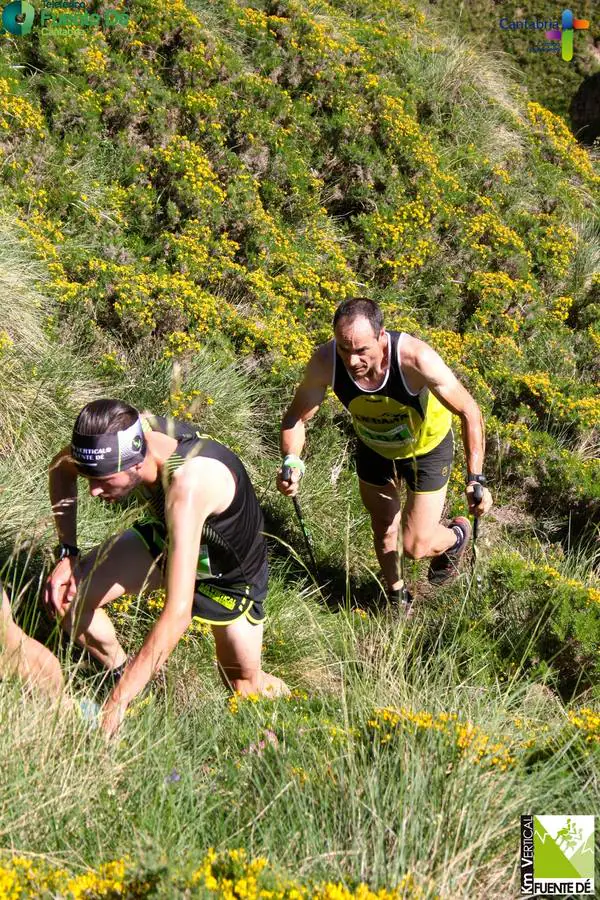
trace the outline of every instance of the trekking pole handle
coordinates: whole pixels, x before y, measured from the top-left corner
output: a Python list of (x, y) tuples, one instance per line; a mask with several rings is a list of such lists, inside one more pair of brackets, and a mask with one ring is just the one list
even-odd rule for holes
[[(482, 502), (484, 494), (484, 490), (483, 486), (479, 483), (475, 483), (473, 486), (473, 494), (476, 505), (478, 505)], [(479, 516), (474, 516), (473, 536), (475, 541), (478, 535), (479, 525)]]
[[(303, 517), (301, 505), (297, 497), (293, 495), (292, 499), (298, 519), (305, 537), (308, 541), (307, 534), (307, 529)], [(281, 473), (282, 481), (287, 482), (291, 484), (292, 480), (292, 474), (293, 470), (291, 466), (287, 465), (282, 467)]]

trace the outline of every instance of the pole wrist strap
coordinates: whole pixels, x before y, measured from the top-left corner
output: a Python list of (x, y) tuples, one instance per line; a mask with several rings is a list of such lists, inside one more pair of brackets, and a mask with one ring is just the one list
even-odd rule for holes
[(283, 468), (288, 467), (292, 469), (297, 469), (300, 471), (300, 475), (303, 476), (305, 472), (306, 467), (304, 461), (298, 456), (294, 454), (289, 454), (285, 456), (282, 465)]

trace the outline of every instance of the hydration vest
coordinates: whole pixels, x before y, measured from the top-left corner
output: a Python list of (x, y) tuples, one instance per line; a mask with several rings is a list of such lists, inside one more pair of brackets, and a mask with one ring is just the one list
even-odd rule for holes
[(154, 526), (154, 538), (162, 549), (168, 549), (168, 530), (165, 512), (165, 486), (168, 487), (174, 472), (190, 458), (199, 457), (215, 459), (223, 463), (233, 474), (236, 484), (235, 495), (229, 507), (223, 512), (208, 516), (203, 526), (196, 578), (225, 587), (242, 583), (254, 584), (266, 564), (267, 556), (263, 516), (251, 481), (241, 461), (229, 448), (205, 435), (195, 426), (172, 419), (145, 414), (141, 418), (144, 431), (167, 434), (177, 440), (177, 447), (164, 463), (162, 477), (151, 487), (144, 485), (135, 489), (139, 499), (145, 501), (146, 512), (141, 521)]
[(428, 453), (440, 443), (451, 428), (452, 414), (430, 391), (426, 386), (415, 394), (408, 389), (400, 364), (398, 351), (404, 332), (386, 331), (388, 342), (388, 365), (383, 382), (379, 388), (371, 390), (360, 387), (349, 374), (339, 354), (334, 340), (334, 366), (332, 386), (334, 393), (351, 414), (355, 432), (363, 443), (382, 456), (389, 459), (403, 459)]

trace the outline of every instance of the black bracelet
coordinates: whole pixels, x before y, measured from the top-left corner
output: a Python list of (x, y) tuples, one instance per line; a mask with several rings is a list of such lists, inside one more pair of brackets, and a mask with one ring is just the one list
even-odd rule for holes
[(66, 558), (71, 558), (79, 555), (80, 551), (77, 546), (61, 543), (55, 549), (55, 557), (57, 562), (59, 562)]

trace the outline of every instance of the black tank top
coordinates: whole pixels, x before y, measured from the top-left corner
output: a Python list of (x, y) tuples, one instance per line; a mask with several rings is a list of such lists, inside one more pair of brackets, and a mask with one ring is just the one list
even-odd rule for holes
[(334, 340), (334, 360), (333, 391), (352, 416), (354, 428), (361, 441), (381, 455), (390, 459), (399, 459), (422, 455), (430, 451), (441, 442), (451, 428), (451, 414), (425, 386), (417, 393), (411, 392), (407, 387), (399, 361), (398, 345), (403, 333), (395, 331), (387, 331), (388, 341), (388, 368), (381, 386), (374, 390), (363, 389), (352, 379), (339, 355)]
[[(234, 498), (226, 511), (208, 517), (203, 526), (197, 578), (225, 587), (244, 584), (255, 584), (264, 579), (264, 569), (267, 559), (266, 541), (263, 535), (264, 519), (252, 483), (241, 461), (229, 448), (205, 435), (195, 426), (172, 419), (145, 414), (141, 417), (144, 430), (167, 434), (177, 440), (177, 447), (163, 465), (169, 484), (174, 472), (190, 458), (201, 457), (218, 460), (232, 472), (236, 483)], [(166, 543), (168, 534), (165, 512), (165, 493), (160, 477), (156, 485), (137, 488), (138, 496), (146, 502), (148, 514), (147, 520), (162, 527)]]

